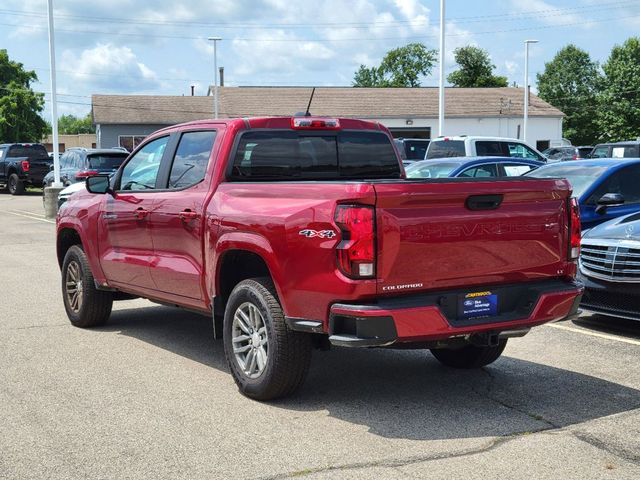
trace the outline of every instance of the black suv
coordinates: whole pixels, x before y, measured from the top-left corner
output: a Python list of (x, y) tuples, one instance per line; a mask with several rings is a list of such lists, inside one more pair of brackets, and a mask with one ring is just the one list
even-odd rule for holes
[(640, 158), (640, 141), (622, 141), (624, 142), (607, 143), (599, 144), (595, 146), (590, 155), (590, 158)]
[[(116, 171), (128, 156), (128, 152), (118, 149), (102, 149), (70, 148), (63, 153), (60, 158), (60, 179), (65, 187), (73, 183), (84, 181), (87, 177), (103, 173), (112, 173)], [(50, 186), (54, 181), (54, 173), (50, 172), (44, 179), (45, 186)]]
[(11, 143), (11, 144), (0, 144), (0, 188), (7, 188), (12, 195), (17, 195), (23, 193), (26, 186), (31, 185), (39, 187), (43, 186), (43, 179), (50, 169), (52, 162), (45, 148), (42, 144), (34, 143)]

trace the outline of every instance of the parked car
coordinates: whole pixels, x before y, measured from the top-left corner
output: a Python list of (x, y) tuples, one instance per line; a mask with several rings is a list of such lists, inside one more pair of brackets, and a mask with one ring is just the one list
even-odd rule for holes
[(640, 141), (623, 141), (625, 142), (605, 143), (599, 144), (595, 146), (589, 156), (591, 158), (640, 158)]
[(506, 157), (453, 157), (448, 159), (425, 160), (416, 162), (405, 168), (407, 178), (436, 178), (455, 177), (478, 178), (491, 178), (520, 176), (545, 164), (535, 160), (504, 158)]
[(107, 322), (115, 297), (123, 292), (213, 316), (214, 336), (222, 339), (231, 374), (244, 395), (263, 400), (289, 395), (302, 384), (310, 363), (312, 346), (379, 347), (391, 346), (429, 348), (440, 363), (457, 368), (479, 368), (500, 358), (508, 338), (521, 336), (541, 324), (574, 316), (583, 287), (574, 280), (580, 236), (578, 206), (570, 196), (569, 181), (510, 177), (500, 182), (468, 179), (406, 180), (389, 131), (379, 123), (350, 119), (295, 117), (198, 121), (166, 128), (148, 136), (112, 178), (100, 174), (86, 179), (87, 191), (74, 193), (58, 213), (56, 237), (64, 306), (72, 325), (89, 328)]
[(590, 158), (590, 154), (594, 147), (592, 146), (562, 146), (558, 147), (552, 147), (547, 149), (542, 152), (542, 155), (546, 157), (549, 162), (577, 160)]
[(583, 229), (588, 229), (613, 218), (640, 211), (640, 159), (610, 159), (601, 159), (580, 160), (547, 165), (527, 174), (527, 176), (539, 178), (565, 178), (569, 180), (573, 188), (573, 194), (578, 200), (580, 207), (582, 225)]
[(406, 138), (394, 139), (402, 157), (400, 158), (412, 161), (422, 160), (425, 158), (427, 149), (430, 143), (430, 139)]
[[(87, 177), (101, 173), (112, 173), (116, 171), (127, 157), (129, 153), (118, 149), (100, 149), (72, 148), (65, 151), (60, 158), (60, 178), (63, 185), (67, 186), (77, 182), (84, 181)], [(53, 184), (54, 180), (54, 172), (50, 171), (44, 178), (45, 187)]]
[(42, 188), (45, 175), (49, 172), (52, 162), (44, 146), (38, 143), (13, 143), (0, 145), (0, 189), (8, 189), (9, 193), (13, 195), (18, 195), (23, 193), (26, 187), (30, 185)]
[(579, 265), (579, 278), (585, 285), (585, 292), (581, 302), (581, 308), (588, 311), (636, 320), (640, 320), (640, 213), (635, 213), (602, 223), (586, 233), (582, 241)]
[(465, 156), (470, 157), (484, 156), (497, 157), (495, 156), (507, 157), (524, 158), (546, 162), (546, 158), (539, 152), (532, 147), (519, 140), (499, 137), (464, 136), (439, 137), (431, 140), (426, 154), (425, 159), (430, 159)]

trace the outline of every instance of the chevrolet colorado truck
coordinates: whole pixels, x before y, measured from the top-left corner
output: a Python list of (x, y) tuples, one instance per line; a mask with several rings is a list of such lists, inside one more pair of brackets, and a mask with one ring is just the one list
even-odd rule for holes
[(111, 179), (103, 174), (86, 179), (86, 190), (75, 194), (61, 207), (57, 219), (57, 257), (61, 270), (64, 305), (72, 325), (89, 328), (108, 321), (114, 300), (135, 296), (212, 316), (214, 336), (222, 339), (229, 368), (242, 394), (264, 401), (290, 394), (303, 383), (314, 347), (373, 347), (429, 349), (443, 365), (460, 368), (478, 368), (497, 360), (510, 337), (523, 336), (532, 327), (575, 315), (583, 290), (575, 278), (580, 239), (579, 211), (566, 179), (486, 178), (407, 179), (389, 133), (381, 124), (353, 119), (295, 117), (195, 121), (154, 132), (133, 152)]
[(0, 145), (0, 189), (5, 188), (13, 195), (18, 195), (23, 193), (27, 185), (42, 187), (44, 176), (51, 170), (52, 162), (45, 148), (42, 144), (15, 143), (16, 144), (4, 144)]

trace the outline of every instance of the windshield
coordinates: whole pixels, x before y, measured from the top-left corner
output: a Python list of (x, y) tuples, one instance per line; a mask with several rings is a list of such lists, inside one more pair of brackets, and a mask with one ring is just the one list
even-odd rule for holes
[(453, 170), (460, 165), (457, 163), (446, 163), (418, 162), (406, 168), (406, 174), (407, 178), (447, 178)]
[(103, 170), (115, 170), (120, 167), (120, 166), (127, 157), (127, 154), (99, 154), (95, 155), (89, 155), (89, 164), (90, 168), (94, 169)]
[(580, 197), (593, 183), (597, 179), (607, 170), (606, 166), (567, 165), (562, 164), (541, 168), (527, 174), (527, 176), (539, 178), (565, 178), (571, 183), (573, 191), (573, 196)]

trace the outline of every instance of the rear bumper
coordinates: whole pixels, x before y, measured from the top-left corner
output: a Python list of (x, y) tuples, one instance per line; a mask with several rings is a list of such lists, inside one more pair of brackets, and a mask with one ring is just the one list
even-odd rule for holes
[(509, 336), (518, 336), (515, 332), (525, 332), (528, 328), (550, 322), (563, 320), (576, 315), (583, 291), (582, 283), (556, 280), (523, 285), (503, 286), (487, 289), (500, 292), (500, 300), (505, 312), (496, 316), (468, 319), (457, 319), (457, 302), (451, 300), (468, 291), (450, 291), (432, 294), (384, 299), (374, 304), (334, 304), (331, 308), (328, 330), (330, 341), (335, 345), (364, 347), (389, 345), (399, 343), (428, 342), (490, 334)]

